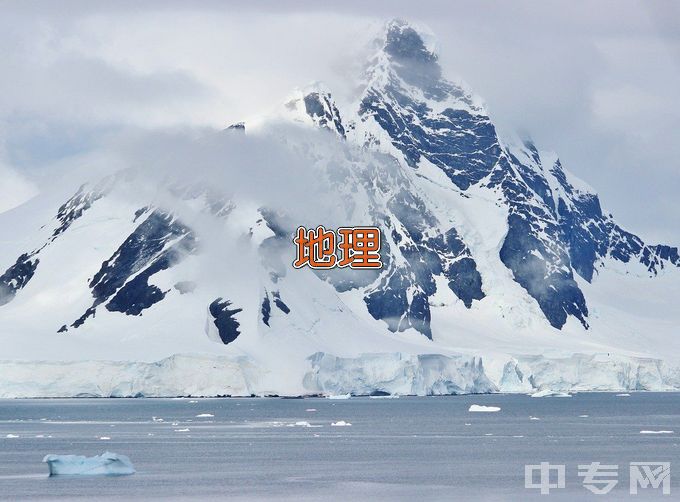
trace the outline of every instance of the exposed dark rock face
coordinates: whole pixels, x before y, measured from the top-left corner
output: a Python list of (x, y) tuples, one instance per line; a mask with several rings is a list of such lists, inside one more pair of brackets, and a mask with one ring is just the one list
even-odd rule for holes
[(12, 266), (0, 276), (0, 306), (7, 304), (15, 297), (17, 292), (23, 288), (30, 280), (33, 276), (35, 272), (39, 262), (38, 258), (33, 258), (33, 254), (22, 254)]
[(58, 209), (56, 217), (57, 224), (50, 238), (40, 247), (29, 253), (22, 254), (15, 263), (0, 276), (0, 306), (4, 305), (13, 300), (19, 290), (25, 287), (35, 274), (39, 261), (39, 253), (64, 232), (91, 207), (93, 203), (103, 197), (108, 191), (112, 182), (112, 178), (108, 177), (91, 190), (86, 190), (86, 185), (82, 185), (74, 195)]
[(306, 112), (314, 121), (318, 125), (323, 128), (335, 131), (344, 138), (346, 133), (340, 115), (339, 111), (333, 101), (330, 94), (319, 92), (312, 92), (303, 97)]
[[(443, 79), (436, 56), (428, 51), (418, 33), (405, 23), (393, 22), (388, 27), (383, 50), (387, 60), (377, 59), (368, 70), (369, 82), (373, 71), (381, 75), (374, 85), (369, 84), (360, 106), (359, 115), (363, 121), (372, 118), (386, 133), (409, 165), (417, 169), (421, 159), (426, 159), (444, 172), (456, 187), (464, 191), (476, 184), (499, 190), (509, 209), (508, 232), (500, 252), (501, 261), (511, 270), (516, 281), (536, 300), (550, 324), (559, 330), (572, 315), (587, 328), (588, 307), (572, 272), (591, 282), (598, 259), (609, 258), (625, 261), (638, 260), (653, 274), (665, 266), (680, 266), (680, 254), (675, 247), (645, 245), (638, 237), (623, 230), (602, 213), (597, 195), (571, 185), (558, 159), (551, 165), (542, 165), (541, 155), (530, 140), (523, 145), (523, 156), (501, 145), (494, 126), (484, 110), (466, 91)], [(393, 327), (404, 322), (404, 300), (410, 274), (401, 272), (384, 279), (381, 288), (389, 292), (384, 305), (374, 303), (379, 294), (369, 296), (369, 310), (376, 316), (391, 315)], [(468, 260), (461, 260), (447, 270), (457, 277), (450, 282), (450, 287), (467, 305), (481, 295), (481, 281)], [(424, 305), (422, 294), (428, 291), (426, 279), (425, 287), (412, 293), (417, 305)], [(425, 306), (419, 309), (422, 323), (426, 321)], [(413, 269), (422, 271), (423, 267), (408, 260)], [(441, 103), (440, 110), (434, 110), (431, 103)], [(408, 208), (410, 204), (401, 200), (398, 205)], [(365, 138), (369, 145), (375, 138)]]
[(131, 315), (139, 315), (146, 309), (163, 299), (167, 293), (148, 282), (151, 276), (178, 263), (187, 255), (195, 252), (197, 248), (196, 240), (192, 231), (169, 214), (159, 210), (154, 210), (121, 245), (111, 258), (104, 262), (89, 284), (94, 298), (93, 306), (71, 326), (78, 327), (90, 316), (94, 314), (97, 307), (106, 302), (106, 309)]
[(271, 303), (268, 295), (265, 293), (261, 306), (261, 313), (263, 322), (266, 326), (270, 326), (269, 322), (271, 314)]
[(271, 294), (274, 298), (274, 303), (284, 314), (288, 314), (290, 313), (290, 309), (282, 300), (280, 294), (280, 292), (276, 291), (275, 291)]
[[(429, 298), (436, 293), (435, 276), (442, 275), (449, 280), (448, 285), (452, 292), (461, 299), (467, 308), (471, 308), (473, 300), (480, 300), (485, 297), (482, 287), (482, 280), (468, 249), (453, 228), (443, 235), (425, 238), (419, 225), (424, 221), (417, 222), (414, 214), (410, 217), (404, 217), (401, 222), (410, 222), (411, 228), (406, 225), (399, 230), (393, 230), (393, 238), (406, 261), (406, 265), (398, 266), (393, 264), (388, 267), (378, 286), (369, 292), (365, 298), (368, 309), (374, 318), (384, 320), (391, 331), (402, 331), (411, 327), (431, 338)], [(418, 212), (422, 216), (427, 216), (427, 212)]]
[[(453, 227), (442, 235), (439, 223), (403, 176), (392, 174), (390, 182), (377, 188), (391, 192), (386, 213), (374, 207), (372, 217), (381, 228), (383, 236), (381, 253), (383, 271), (343, 271), (342, 275), (329, 271), (316, 271), (318, 276), (331, 282), (339, 292), (370, 286), (364, 298), (369, 312), (375, 318), (386, 322), (390, 330), (395, 332), (413, 328), (431, 338), (429, 298), (436, 292), (435, 275), (444, 275), (449, 281), (449, 288), (470, 308), (473, 301), (484, 298), (481, 277), (469, 250)], [(400, 117), (396, 110), (384, 109), (390, 105), (376, 95), (368, 95), (362, 102), (360, 114), (375, 112), (374, 116), (385, 128), (391, 120), (401, 120), (401, 124), (393, 127), (391, 131), (399, 130), (408, 136), (409, 145), (404, 142), (397, 145), (406, 156), (413, 149), (413, 159), (417, 160), (415, 152), (424, 147), (414, 142), (412, 117)], [(336, 108), (327, 93), (321, 102), (317, 92), (305, 96), (307, 113), (316, 121), (324, 109), (327, 117), (340, 117), (339, 113), (328, 113)], [(417, 45), (399, 50), (397, 38), (391, 41), (392, 47), (402, 59), (417, 58), (421, 51), (415, 39), (408, 35), (405, 43)], [(362, 175), (357, 172), (357, 182), (363, 185), (370, 196), (376, 196), (376, 181), (383, 173), (369, 171)], [(396, 265), (395, 252), (405, 259), (405, 264)], [(436, 58), (423, 64), (436, 64)]]
[(272, 301), (277, 308), (282, 312), (287, 315), (292, 311), (281, 298), (281, 295), (279, 291), (272, 291), (270, 300), (270, 294), (265, 290), (265, 295), (262, 301), (261, 308), (262, 320), (265, 325), (270, 326), (269, 322), (271, 317), (271, 305)]
[(56, 238), (70, 227), (72, 223), (81, 217), (85, 211), (91, 208), (93, 203), (100, 199), (108, 193), (108, 186), (109, 182), (107, 178), (104, 183), (97, 185), (93, 190), (86, 190), (86, 186), (82, 185), (78, 190), (77, 193), (59, 208), (56, 218), (59, 222), (52, 235), (52, 241)]
[(238, 122), (227, 127), (226, 131), (245, 132), (245, 124), (242, 122)]
[(231, 303), (232, 302), (218, 298), (210, 304), (209, 309), (210, 315), (212, 316), (214, 325), (217, 327), (220, 338), (225, 345), (234, 341), (240, 334), (239, 328), (240, 324), (234, 316), (244, 309), (238, 308), (230, 309)]

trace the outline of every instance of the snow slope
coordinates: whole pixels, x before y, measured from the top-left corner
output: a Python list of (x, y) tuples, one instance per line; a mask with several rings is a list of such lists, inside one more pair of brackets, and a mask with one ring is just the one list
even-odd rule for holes
[[(336, 103), (329, 87), (316, 83), (294, 93), (277, 111), (252, 123), (238, 124), (212, 136), (141, 138), (137, 149), (125, 159), (130, 169), (84, 180), (65, 196), (59, 190), (42, 194), (0, 216), (0, 397), (357, 394), (429, 394), (601, 390), (664, 390), (680, 388), (680, 313), (674, 304), (680, 293), (680, 258), (677, 247), (649, 244), (618, 226), (612, 216), (603, 212), (593, 189), (563, 168), (557, 155), (540, 150), (531, 142), (499, 137), (481, 99), (465, 88), (446, 80), (428, 43), (407, 22), (391, 21), (380, 36), (359, 80), (359, 91), (351, 102)], [(328, 227), (375, 225), (382, 229), (382, 271), (293, 269), (293, 231), (299, 226), (321, 225)]]

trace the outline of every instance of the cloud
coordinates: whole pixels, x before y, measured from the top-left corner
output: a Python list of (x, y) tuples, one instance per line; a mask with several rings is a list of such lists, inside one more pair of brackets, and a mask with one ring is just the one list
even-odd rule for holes
[[(50, 155), (63, 157), (77, 148), (96, 148), (101, 137), (119, 129), (150, 129), (183, 126), (219, 128), (270, 109), (282, 101), (292, 88), (317, 80), (326, 81), (336, 96), (351, 98), (353, 78), (362, 60), (361, 48), (373, 28), (386, 18), (401, 17), (427, 25), (437, 36), (442, 65), (449, 77), (461, 77), (487, 101), (490, 113), (501, 129), (529, 131), (540, 148), (558, 151), (565, 166), (599, 190), (603, 202), (627, 228), (654, 240), (680, 244), (678, 142), (674, 136), (680, 124), (680, 7), (664, 1), (545, 2), (488, 0), (479, 2), (430, 1), (425, 5), (404, 1), (322, 3), (313, 1), (230, 3), (208, 1), (190, 5), (183, 2), (39, 2), (19, 2), (5, 5), (0, 23), (0, 70), (10, 77), (0, 81), (0, 124), (6, 132), (7, 158), (28, 170), (49, 163)], [(54, 148), (64, 135), (64, 130), (88, 140), (65, 142), (74, 148)]]
[(0, 214), (16, 207), (27, 201), (32, 197), (37, 194), (37, 187), (18, 173), (7, 166), (0, 163)]

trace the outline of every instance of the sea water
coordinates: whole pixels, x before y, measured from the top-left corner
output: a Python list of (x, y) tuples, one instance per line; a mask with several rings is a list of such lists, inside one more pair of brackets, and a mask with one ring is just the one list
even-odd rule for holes
[[(680, 497), (680, 393), (633, 393), (627, 397), (609, 393), (583, 393), (568, 397), (533, 398), (525, 395), (477, 395), (442, 397), (402, 397), (398, 399), (351, 398), (342, 400), (258, 398), (242, 399), (78, 399), (0, 400), (0, 499), (99, 497), (135, 499), (326, 500), (519, 500), (643, 499), (662, 497), (663, 484), (639, 488), (637, 497), (629, 495), (630, 462), (669, 462), (678, 472), (671, 479), (671, 498)], [(49, 478), (42, 460), (46, 454), (96, 455), (108, 451), (128, 456), (138, 472), (127, 477)], [(594, 462), (617, 466), (617, 483), (606, 497), (596, 497), (585, 487), (577, 466)], [(548, 497), (540, 495), (538, 467), (527, 481), (525, 466), (539, 466), (543, 462), (564, 467), (564, 487), (550, 487)], [(470, 407), (498, 407), (500, 411), (470, 412)], [(557, 486), (556, 469), (545, 483)]]

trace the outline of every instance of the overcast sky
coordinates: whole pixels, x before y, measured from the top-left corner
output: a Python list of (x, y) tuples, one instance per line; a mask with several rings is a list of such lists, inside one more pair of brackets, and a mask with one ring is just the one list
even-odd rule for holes
[(426, 26), (437, 35), (440, 60), (448, 77), (465, 81), (485, 100), (491, 115), (500, 128), (531, 134), (540, 148), (558, 152), (565, 166), (599, 190), (604, 207), (613, 212), (623, 226), (650, 240), (680, 245), (680, 2), (469, 1), (413, 2), (398, 1), (290, 2), (145, 2), (54, 2), (0, 1), (0, 211), (33, 192), (70, 159), (96, 149), (108, 138), (129, 131), (189, 127), (221, 127), (267, 110), (284, 100), (293, 88), (315, 80), (326, 81), (336, 93), (348, 93), (368, 33), (389, 18), (400, 17)]

